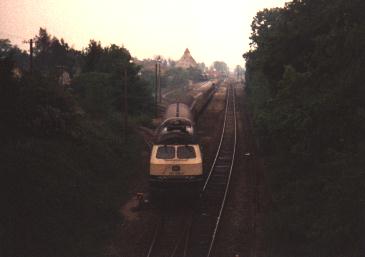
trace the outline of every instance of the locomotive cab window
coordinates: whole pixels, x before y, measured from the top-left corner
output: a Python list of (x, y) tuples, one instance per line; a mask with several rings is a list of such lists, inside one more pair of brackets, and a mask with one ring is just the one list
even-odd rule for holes
[(159, 146), (157, 150), (156, 158), (161, 159), (173, 159), (175, 156), (175, 148), (172, 146)]
[(177, 158), (182, 159), (191, 159), (196, 158), (196, 154), (193, 146), (188, 146), (189, 145), (185, 146), (179, 146), (177, 149)]

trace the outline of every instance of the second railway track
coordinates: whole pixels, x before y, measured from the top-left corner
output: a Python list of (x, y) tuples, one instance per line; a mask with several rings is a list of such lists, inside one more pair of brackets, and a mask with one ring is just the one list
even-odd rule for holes
[(237, 139), (237, 131), (235, 103), (235, 88), (230, 84), (227, 89), (227, 97), (224, 123), (219, 146), (214, 160), (203, 188), (198, 211), (195, 214), (190, 237), (189, 244), (188, 256), (201, 257), (207, 257), (211, 256), (225, 205), (229, 190), (231, 176), (235, 158)]

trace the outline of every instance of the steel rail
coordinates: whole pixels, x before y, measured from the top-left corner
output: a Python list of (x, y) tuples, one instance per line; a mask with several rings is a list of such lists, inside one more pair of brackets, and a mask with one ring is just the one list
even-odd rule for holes
[(184, 245), (183, 253), (182, 257), (186, 257), (187, 255), (187, 254), (189, 243), (191, 232), (192, 225), (193, 221), (193, 215), (191, 215), (191, 217), (190, 221), (188, 225), (188, 229), (186, 235)]
[(189, 256), (204, 257), (210, 257), (214, 246), (221, 221), (224, 209), (229, 191), (231, 178), (235, 159), (237, 142), (237, 126), (234, 85), (228, 84), (227, 89), (224, 116), (220, 140), (217, 149), (216, 154), (205, 182), (200, 195), (200, 204), (195, 217), (192, 230), (189, 249)]
[(230, 184), (235, 158), (236, 149), (237, 143), (237, 121), (236, 117), (235, 96), (235, 90), (234, 86), (231, 90), (233, 91), (232, 96), (233, 111), (234, 121), (234, 143), (232, 156), (232, 160), (230, 166), (228, 177), (224, 194), (222, 202), (217, 219), (212, 237), (209, 247), (208, 252), (206, 256), (210, 257), (215, 241), (217, 233), (220, 223), (223, 212), (226, 202)]
[(217, 160), (219, 156), (223, 140), (224, 136), (224, 131), (225, 133), (227, 119), (228, 107), (229, 93), (229, 89), (226, 90), (228, 90), (226, 99), (225, 108), (225, 113), (224, 120), (222, 128), (221, 136), (220, 140), (215, 157), (212, 164), (207, 178), (202, 189), (202, 193), (203, 192), (205, 191), (212, 174)]
[[(178, 254), (183, 251), (183, 257), (186, 257), (187, 247), (187, 242), (188, 242), (191, 229), (192, 222), (193, 216), (193, 210), (189, 210), (189, 214), (186, 214), (184, 220), (186, 220), (186, 222), (182, 231), (182, 232), (176, 241), (175, 240), (174, 246), (171, 252), (168, 256), (172, 257), (179, 256)], [(157, 256), (156, 253), (156, 247), (157, 243), (160, 238), (161, 234), (163, 234), (163, 225), (165, 217), (162, 213), (159, 223), (156, 225), (155, 230), (153, 237), (149, 246), (148, 252), (146, 256), (147, 257)], [(182, 251), (178, 252), (180, 248)], [(179, 232), (181, 231), (176, 231)]]
[(152, 255), (153, 249), (154, 249), (159, 235), (161, 230), (162, 226), (163, 219), (161, 215), (159, 222), (156, 226), (154, 235), (153, 236), (151, 243), (149, 247), (148, 253), (147, 253), (146, 257), (151, 257)]
[(182, 241), (184, 243), (183, 248), (183, 257), (186, 257), (187, 248), (188, 244), (187, 243), (189, 240), (190, 231), (192, 223), (193, 212), (192, 210), (185, 225), (183, 232), (180, 237), (176, 243), (171, 255), (170, 256), (170, 257), (174, 257), (177, 256), (178, 250), (181, 245)]

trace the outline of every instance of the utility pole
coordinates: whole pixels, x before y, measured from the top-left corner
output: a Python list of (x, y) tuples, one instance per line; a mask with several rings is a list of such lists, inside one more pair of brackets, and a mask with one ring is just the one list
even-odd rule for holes
[(30, 74), (32, 74), (33, 70), (33, 41), (31, 38), (29, 44), (30, 42)]
[(126, 141), (126, 137), (128, 125), (128, 99), (127, 92), (128, 94), (127, 87), (127, 67), (124, 67), (124, 120), (123, 124), (124, 124), (123, 132), (123, 136), (124, 144)]
[(28, 40), (30, 41), (23, 41), (23, 43), (29, 43), (30, 45), (29, 51), (30, 53), (29, 57), (30, 55), (29, 66), (29, 71), (31, 75), (33, 71), (33, 39)]
[(158, 80), (157, 75), (158, 77), (158, 72), (157, 68), (158, 66), (156, 61), (155, 66), (155, 115), (157, 118), (158, 114), (158, 106), (157, 108), (158, 102)]
[(123, 142), (126, 143), (127, 139), (128, 120), (128, 66), (129, 64), (132, 65), (133, 61), (131, 58), (129, 61), (123, 64), (123, 82), (123, 99), (122, 99), (124, 103), (123, 114), (124, 118), (123, 127)]
[(162, 62), (158, 61), (158, 81), (159, 97), (159, 102), (161, 105), (162, 101), (161, 86), (161, 63)]

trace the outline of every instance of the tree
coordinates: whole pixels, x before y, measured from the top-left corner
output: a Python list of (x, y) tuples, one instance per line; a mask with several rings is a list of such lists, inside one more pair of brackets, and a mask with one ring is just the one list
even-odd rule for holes
[(196, 68), (190, 67), (186, 70), (188, 71), (188, 75), (189, 79), (195, 82), (201, 81), (202, 79), (202, 70), (200, 68)]
[(207, 68), (204, 62), (200, 63), (198, 63), (198, 68), (203, 72), (205, 72)]
[(365, 58), (364, 46), (365, 38), (354, 36), (365, 34), (365, 21), (360, 10), (365, 10), (365, 2), (358, 0), (339, 0), (333, 1), (295, 0), (282, 8), (266, 9), (257, 13), (252, 23), (251, 48), (244, 56), (246, 60), (246, 88), (253, 111), (256, 134), (259, 139), (260, 148), (269, 165), (269, 181), (273, 194), (275, 208), (270, 214), (266, 234), (270, 241), (272, 256), (319, 256), (362, 255), (364, 242), (363, 237), (365, 222), (361, 217), (365, 208), (357, 204), (363, 201), (365, 177), (361, 169), (365, 164), (361, 156), (365, 155), (364, 145), (365, 121), (364, 117), (365, 107), (363, 83), (365, 76), (360, 70)]
[(0, 57), (4, 57), (8, 55), (10, 52), (12, 48), (12, 46), (9, 39), (0, 39)]
[(50, 35), (45, 28), (40, 28), (39, 33), (35, 38), (34, 58), (35, 68), (39, 70), (43, 73), (49, 75), (57, 75), (57, 70), (61, 68), (65, 68), (70, 71), (74, 71), (76, 69), (75, 65), (79, 62), (78, 59), (80, 59), (80, 52), (70, 48), (68, 44), (62, 39), (60, 40), (56, 37)]
[(126, 194), (128, 179), (136, 172), (140, 158), (136, 153), (142, 151), (142, 144), (131, 130), (127, 145), (122, 143), (120, 130), (121, 126), (121, 112), (125, 70), (127, 76), (131, 121), (140, 124), (144, 121), (149, 122), (149, 114), (153, 111), (151, 107), (151, 92), (138, 75), (140, 67), (129, 62), (130, 55), (127, 49), (113, 45), (102, 49), (99, 57), (91, 61), (93, 72), (85, 72), (73, 77), (72, 87), (68, 91), (58, 85), (52, 73), (60, 65), (69, 65), (72, 69), (83, 61), (79, 52), (69, 47), (67, 43), (49, 35), (45, 29), (41, 29), (40, 35), (36, 38), (35, 69), (31, 75), (26, 72), (20, 77), (14, 77), (14, 69), (19, 67), (16, 58), (19, 52), (29, 60), (29, 55), (21, 51), (8, 40), (0, 40), (1, 55), (0, 60), (0, 156), (1, 186), (3, 193), (3, 217), (12, 217), (1, 220), (2, 256), (102, 256), (105, 242), (99, 238), (110, 238), (112, 229), (119, 222), (118, 207), (121, 195)]
[(213, 68), (217, 71), (223, 74), (227, 74), (229, 73), (229, 69), (227, 64), (225, 62), (221, 61), (215, 61), (213, 64)]
[(167, 79), (166, 84), (172, 86), (185, 86), (188, 84), (189, 76), (188, 71), (184, 69), (180, 68), (172, 68), (168, 70), (167, 70), (165, 75)]
[(24, 51), (20, 49), (16, 45), (12, 45), (10, 40), (8, 39), (0, 39), (0, 58), (5, 58), (10, 57), (10, 58), (14, 63), (14, 67), (12, 68), (19, 68), (23, 70), (25, 70), (28, 68), (29, 58), (28, 54)]
[(84, 52), (84, 62), (83, 73), (74, 81), (73, 85), (82, 105), (88, 112), (94, 116), (101, 117), (101, 113), (105, 117), (109, 116), (116, 112), (120, 112), (124, 99), (124, 84), (126, 78), (128, 90), (128, 96), (129, 114), (138, 116), (145, 112), (148, 106), (152, 101), (151, 87), (139, 77), (141, 67), (133, 63), (131, 55), (127, 49), (113, 44), (106, 47), (102, 47), (101, 43), (91, 39), (88, 46)]
[(102, 49), (100, 41), (98, 42), (97, 42), (94, 40), (90, 40), (90, 41), (87, 48), (86, 48), (84, 53), (85, 59), (84, 64), (83, 71), (86, 72), (96, 71), (96, 68), (99, 61), (103, 53), (103, 49)]
[(244, 73), (244, 69), (239, 65), (236, 65), (234, 72), (234, 73), (237, 77), (237, 79), (239, 79), (243, 78)]

